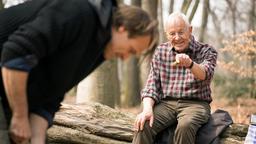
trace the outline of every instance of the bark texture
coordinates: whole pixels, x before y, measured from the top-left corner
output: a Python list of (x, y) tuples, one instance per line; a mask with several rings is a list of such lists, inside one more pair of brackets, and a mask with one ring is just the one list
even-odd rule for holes
[[(48, 131), (48, 142), (51, 144), (66, 144), (64, 143), (73, 144), (127, 144), (131, 143), (133, 135), (133, 124), (135, 117), (135, 115), (128, 113), (124, 113), (101, 104), (97, 103), (85, 103), (81, 104), (72, 105), (68, 104), (63, 104), (59, 112), (57, 112), (54, 120), (54, 125)], [(238, 124), (232, 124), (221, 136), (221, 144), (243, 144), (248, 129), (248, 125)]]

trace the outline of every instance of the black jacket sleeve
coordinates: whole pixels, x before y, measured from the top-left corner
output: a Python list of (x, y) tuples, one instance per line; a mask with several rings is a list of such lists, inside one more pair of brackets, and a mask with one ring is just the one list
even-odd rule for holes
[[(39, 61), (41, 59), (52, 54), (61, 48), (62, 43), (68, 40), (70, 41), (73, 39), (71, 36), (75, 36), (74, 35), (71, 28), (75, 26), (79, 27), (81, 23), (79, 18), (82, 12), (79, 6), (79, 4), (74, 1), (68, 1), (54, 0), (40, 10), (34, 19), (29, 22), (22, 25), (13, 33), (9, 36), (8, 40), (4, 43), (1, 56), (1, 65), (12, 69), (16, 69), (24, 71), (30, 71)], [(64, 38), (62, 37), (66, 36), (70, 34), (70, 39)]]
[(14, 33), (10, 35), (7, 42), (3, 44), (2, 57), (2, 65), (11, 68), (23, 70), (28, 71), (37, 64), (39, 59), (53, 52), (57, 49), (61, 39), (62, 31), (62, 25), (57, 20), (56, 14), (50, 15), (46, 13), (38, 16), (32, 21), (19, 27)]

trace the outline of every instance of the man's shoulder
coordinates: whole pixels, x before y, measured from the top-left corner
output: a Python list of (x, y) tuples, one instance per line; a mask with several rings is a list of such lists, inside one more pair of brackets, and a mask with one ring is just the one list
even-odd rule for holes
[(212, 44), (200, 42), (195, 40), (193, 44), (193, 47), (197, 50), (202, 51), (206, 51), (210, 50), (216, 52), (217, 52), (215, 48), (213, 47), (215, 46), (210, 45)]
[(169, 42), (167, 42), (159, 44), (157, 48), (156, 47), (156, 52), (160, 53), (164, 53), (167, 52), (170, 46)]

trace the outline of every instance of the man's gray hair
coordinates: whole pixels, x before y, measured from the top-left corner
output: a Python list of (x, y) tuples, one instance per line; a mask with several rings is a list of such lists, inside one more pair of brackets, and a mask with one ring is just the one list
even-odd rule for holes
[(170, 14), (165, 22), (164, 28), (165, 32), (167, 31), (167, 27), (171, 20), (172, 21), (173, 19), (180, 18), (185, 22), (185, 23), (188, 28), (190, 25), (189, 21), (185, 14), (184, 14), (180, 12), (174, 12)]

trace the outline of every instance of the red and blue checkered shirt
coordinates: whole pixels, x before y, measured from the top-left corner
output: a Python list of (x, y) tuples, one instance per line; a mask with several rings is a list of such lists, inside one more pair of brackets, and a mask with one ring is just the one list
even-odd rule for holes
[(211, 94), (210, 84), (213, 77), (215, 66), (216, 68), (217, 51), (212, 47), (207, 44), (203, 44), (195, 40), (192, 35), (189, 46), (185, 53), (195, 62), (199, 64), (204, 67), (206, 74), (206, 80), (200, 80), (195, 77), (189, 68), (186, 68), (182, 66), (172, 66), (171, 63), (175, 62), (175, 57), (178, 52), (176, 52), (169, 42), (159, 45), (155, 51), (152, 59), (150, 72), (145, 87), (141, 92), (142, 99), (145, 97), (150, 97), (154, 99), (156, 103), (165, 98), (176, 99), (180, 99), (199, 100), (206, 101), (210, 103), (212, 101)]

